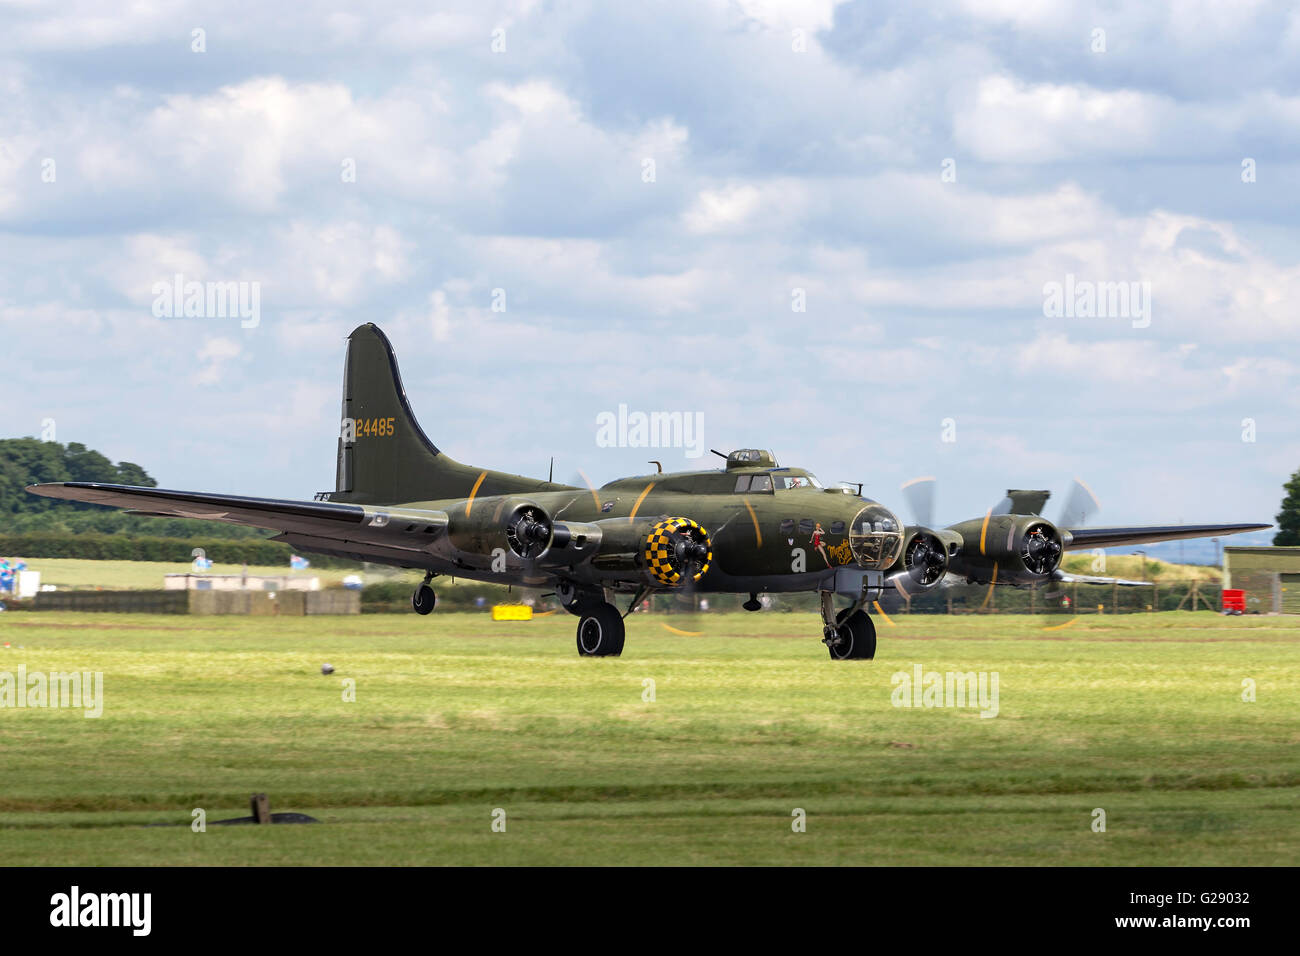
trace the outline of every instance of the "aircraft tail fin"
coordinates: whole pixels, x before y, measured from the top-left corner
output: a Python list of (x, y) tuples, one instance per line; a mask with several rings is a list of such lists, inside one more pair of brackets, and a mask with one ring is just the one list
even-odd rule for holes
[(532, 491), (566, 487), (475, 468), (454, 461), (438, 449), (421, 428), (411, 408), (404, 389), (393, 348), (386, 335), (375, 325), (367, 322), (350, 333), (346, 361), (335, 492), (329, 495), (329, 500), (361, 504), (381, 504), (463, 498), (470, 496)]

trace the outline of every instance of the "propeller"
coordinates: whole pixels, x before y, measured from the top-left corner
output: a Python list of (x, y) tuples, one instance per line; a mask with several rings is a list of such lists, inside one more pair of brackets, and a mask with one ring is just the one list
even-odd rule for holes
[[(1075, 478), (1055, 524), (1062, 528), (1081, 527), (1101, 510), (1100, 503), (1090, 488), (1080, 478)], [(932, 475), (909, 480), (900, 487), (915, 523), (927, 527), (934, 527), (933, 520), (936, 480)], [(1010, 495), (1004, 496), (990, 511), (991, 515), (1020, 514), (1040, 514), (1050, 494), (1046, 492), (1017, 491), (1014, 498)]]
[(1094, 517), (1101, 509), (1100, 503), (1092, 491), (1081, 479), (1075, 478), (1074, 482), (1061, 510), (1057, 525), (1063, 528), (1074, 528), (1083, 526), (1089, 518)]
[(904, 483), (900, 489), (903, 494), (914, 519), (913, 523), (926, 527), (933, 527), (933, 517), (936, 481), (935, 476), (925, 476), (916, 478)]

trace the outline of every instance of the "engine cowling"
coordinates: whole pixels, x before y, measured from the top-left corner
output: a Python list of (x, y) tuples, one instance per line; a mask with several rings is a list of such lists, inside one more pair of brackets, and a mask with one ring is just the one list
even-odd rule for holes
[(697, 581), (707, 572), (712, 561), (711, 543), (707, 532), (695, 520), (684, 518), (670, 518), (655, 522), (641, 549), (646, 572), (663, 587), (677, 587), (689, 582)]
[(461, 554), (474, 560), (490, 560), (490, 556), (500, 548), (525, 561), (539, 560), (551, 547), (555, 530), (551, 517), (540, 505), (529, 499), (512, 496), (497, 496), (480, 499), (464, 507), (457, 506), (448, 510), (447, 536), (452, 547)]
[(964, 522), (953, 527), (962, 537), (961, 550), (951, 559), (950, 570), (978, 583), (988, 583), (996, 578), (999, 582), (1031, 584), (1048, 579), (1059, 566), (1065, 549), (1062, 534), (1053, 523), (1039, 516), (1013, 515), (989, 516)]
[(910, 526), (904, 529), (902, 551), (897, 561), (889, 570), (889, 578), (899, 587), (909, 593), (915, 593), (932, 589), (940, 584), (948, 571), (950, 563), (950, 550), (956, 550), (961, 538), (948, 532), (937, 532), (923, 526)]
[(708, 570), (712, 562), (711, 541), (707, 530), (691, 519), (678, 517), (630, 521), (624, 518), (606, 519), (592, 523), (599, 531), (599, 544), (590, 564), (598, 577), (641, 577), (647, 585), (657, 588), (677, 588), (699, 580)]

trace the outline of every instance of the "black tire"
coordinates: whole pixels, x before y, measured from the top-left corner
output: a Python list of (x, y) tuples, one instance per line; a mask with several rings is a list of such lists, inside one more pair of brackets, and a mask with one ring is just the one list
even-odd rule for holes
[(844, 660), (853, 659), (870, 660), (874, 658), (876, 647), (876, 633), (874, 623), (865, 611), (859, 610), (851, 613), (851, 608), (846, 608), (837, 615), (837, 628), (840, 639), (839, 644), (829, 646), (830, 657), (834, 660)]
[(436, 595), (432, 587), (426, 584), (421, 584), (412, 595), (412, 606), (416, 613), (426, 615), (433, 611), (436, 605)]
[(584, 609), (580, 616), (576, 638), (578, 653), (582, 656), (619, 656), (623, 650), (625, 635), (624, 621), (617, 608), (607, 603), (603, 603), (592, 608)]
[(557, 587), (556, 595), (562, 607), (569, 613), (580, 618), (592, 613), (594, 609), (606, 604), (600, 591), (580, 590), (571, 587), (568, 591), (561, 587)]

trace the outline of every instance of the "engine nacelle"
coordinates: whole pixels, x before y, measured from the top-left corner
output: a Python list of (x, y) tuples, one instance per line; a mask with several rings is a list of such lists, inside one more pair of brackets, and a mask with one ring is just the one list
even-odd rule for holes
[(447, 538), (452, 547), (462, 554), (480, 560), (490, 560), (494, 552), (504, 550), (525, 561), (537, 561), (551, 549), (554, 532), (553, 522), (544, 508), (529, 499), (513, 496), (491, 496), (448, 509)]
[(958, 553), (951, 558), (949, 569), (975, 583), (1001, 582), (1015, 584), (1030, 584), (1049, 579), (1059, 566), (1063, 556), (1064, 542), (1061, 532), (1048, 520), (1036, 515), (992, 515), (958, 524), (951, 529), (961, 535), (962, 544)]
[(902, 550), (898, 559), (888, 570), (889, 579), (907, 593), (916, 593), (929, 590), (940, 585), (949, 568), (951, 555), (960, 548), (962, 541), (961, 536), (950, 531), (937, 531), (921, 526), (909, 526), (904, 529)]
[(643, 578), (646, 584), (656, 588), (677, 588), (699, 580), (708, 570), (713, 560), (708, 532), (696, 522), (688, 518), (671, 517), (630, 522), (623, 518), (606, 519), (592, 523), (599, 529), (600, 539), (596, 554), (592, 559), (592, 567), (598, 573), (624, 575), (634, 574)]

